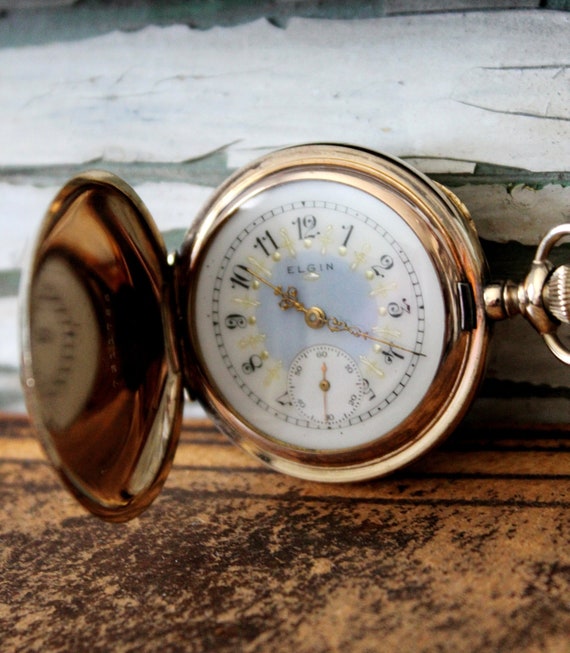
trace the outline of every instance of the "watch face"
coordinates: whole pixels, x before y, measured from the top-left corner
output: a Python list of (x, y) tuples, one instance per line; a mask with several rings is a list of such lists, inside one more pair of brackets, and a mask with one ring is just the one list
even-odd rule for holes
[[(178, 273), (184, 275), (182, 305), (186, 304), (186, 376), (191, 389), (222, 428), (241, 445), (271, 465), (289, 473), (321, 480), (354, 480), (385, 473), (413, 459), (442, 437), (465, 409), (481, 374), (485, 336), (480, 334), (475, 304), (469, 306), (476, 320), (468, 325), (460, 303), (468, 304), (482, 267), (475, 256), (474, 273), (463, 266), (475, 250), (468, 219), (448, 196), (392, 160), (333, 146), (306, 146), (271, 155), (226, 183), (205, 209), (183, 247)], [(471, 273), (475, 281), (463, 283)]]
[(412, 413), (428, 389), (440, 364), (445, 328), (445, 307), (437, 274), (422, 242), (392, 208), (358, 188), (334, 181), (304, 180), (287, 182), (260, 193), (245, 202), (216, 233), (204, 259), (197, 285), (196, 333), (204, 367), (225, 402), (238, 409), (243, 419), (271, 439), (292, 447), (311, 450), (336, 450), (361, 446), (382, 437)]

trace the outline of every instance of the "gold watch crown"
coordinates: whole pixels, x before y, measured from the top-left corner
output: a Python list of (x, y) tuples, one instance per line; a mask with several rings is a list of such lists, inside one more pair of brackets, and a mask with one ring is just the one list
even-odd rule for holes
[(550, 314), (561, 322), (570, 323), (570, 265), (562, 265), (555, 269), (549, 278), (543, 290), (543, 300), (546, 308)]

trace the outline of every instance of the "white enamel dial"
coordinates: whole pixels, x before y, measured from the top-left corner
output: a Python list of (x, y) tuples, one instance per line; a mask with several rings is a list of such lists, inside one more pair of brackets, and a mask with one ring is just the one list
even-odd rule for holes
[[(446, 319), (442, 292), (434, 265), (417, 235), (395, 210), (372, 195), (352, 185), (326, 180), (297, 180), (267, 188), (243, 203), (212, 237), (199, 271), (194, 312), (200, 358), (210, 383), (224, 404), (231, 406), (240, 419), (262, 435), (285, 446), (315, 451), (338, 450), (361, 446), (382, 438), (410, 415), (427, 392), (441, 361)], [(330, 390), (330, 408), (324, 409), (319, 379), (308, 381), (308, 376), (318, 374), (318, 352), (333, 352), (355, 367), (354, 374), (338, 371), (341, 381)], [(301, 365), (302, 391), (291, 383), (294, 364)]]

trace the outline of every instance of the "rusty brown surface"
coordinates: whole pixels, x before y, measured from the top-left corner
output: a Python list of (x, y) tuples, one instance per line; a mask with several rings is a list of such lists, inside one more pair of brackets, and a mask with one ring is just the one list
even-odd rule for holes
[(311, 651), (381, 651), (570, 652), (570, 430), (458, 432), (443, 449), (395, 477), (363, 484), (334, 486), (298, 481), (266, 470), (232, 446), (205, 421), (186, 424), (173, 470), (162, 495), (146, 513), (127, 525), (105, 524), (85, 514), (63, 490), (32, 436), (25, 418), (0, 417), (0, 651)]

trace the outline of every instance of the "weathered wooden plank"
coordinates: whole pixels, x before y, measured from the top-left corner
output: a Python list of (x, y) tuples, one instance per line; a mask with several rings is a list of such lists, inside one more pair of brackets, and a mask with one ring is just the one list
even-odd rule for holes
[[(33, 11), (8, 13), (0, 28), (17, 20), (27, 36), (13, 49), (0, 33), (0, 144), (0, 361), (4, 386), (2, 405), (13, 405), (18, 360), (15, 293), (24, 251), (52, 195), (69, 176), (88, 167), (107, 167), (135, 185), (174, 249), (210, 191), (239, 165), (276, 146), (312, 140), (343, 140), (400, 155), (452, 188), (470, 208), (490, 256), (491, 268), (518, 279), (539, 236), (550, 226), (569, 220), (570, 100), (568, 37), (570, 22), (568, 13), (536, 11), (431, 15), (352, 21), (291, 19), (283, 30), (262, 21), (247, 23), (228, 12), (234, 27), (200, 31), (177, 25), (167, 28), (149, 27), (134, 33), (110, 32), (95, 15), (80, 40), (30, 45), (40, 14)], [(523, 324), (497, 328), (508, 339), (509, 347), (493, 350), (488, 371), (492, 380), (505, 380), (512, 395), (545, 403), (544, 387), (554, 388), (544, 418), (554, 422), (567, 420), (569, 403), (560, 392), (569, 387), (566, 371), (555, 367), (537, 337)], [(128, 6), (139, 24), (160, 23), (158, 12), (137, 15), (137, 2)], [(69, 8), (79, 26), (83, 10), (96, 11), (97, 2)], [(124, 9), (118, 5), (105, 18), (120, 29)], [(181, 10), (183, 3), (163, 3), (158, 11)], [(352, 16), (365, 9), (364, 3), (355, 3)], [(327, 17), (344, 17), (329, 7)], [(512, 344), (525, 342), (524, 355)], [(101, 25), (106, 35), (94, 36)], [(484, 410), (482, 416), (498, 414)]]

